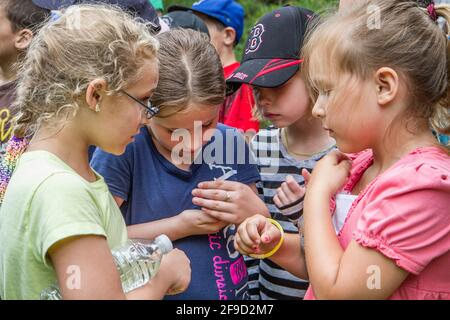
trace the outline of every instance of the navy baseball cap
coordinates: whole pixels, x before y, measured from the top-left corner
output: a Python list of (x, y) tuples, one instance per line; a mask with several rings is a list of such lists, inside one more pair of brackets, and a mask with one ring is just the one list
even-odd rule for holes
[(293, 6), (286, 6), (275, 10), (265, 15), (254, 25), (249, 34), (240, 67), (233, 72), (227, 79), (228, 92), (235, 92), (243, 83), (260, 87), (272, 88), (279, 87), (296, 74), (302, 61), (300, 57), (300, 54), (308, 24), (312, 20), (316, 17), (315, 13), (307, 9)]
[(102, 4), (100, 3), (115, 5), (133, 14), (142, 19), (146, 22), (151, 22), (153, 31), (159, 31), (161, 28), (156, 10), (153, 7), (148, 0), (32, 0), (34, 4), (42, 8), (53, 10), (58, 10), (66, 8), (72, 5), (79, 4)]
[(187, 11), (173, 11), (161, 17), (162, 20), (168, 24), (171, 29), (178, 28), (185, 28), (191, 29), (205, 33), (209, 36), (209, 32), (207, 27), (201, 18), (200, 18), (191, 12)]
[(59, 10), (70, 6), (76, 3), (76, 0), (32, 0), (33, 3), (37, 6), (45, 9), (52, 10)]
[(168, 9), (168, 12), (177, 11), (182, 11), (193, 10), (191, 11), (204, 14), (219, 21), (223, 24), (228, 27), (232, 27), (236, 32), (236, 44), (241, 38), (243, 33), (244, 23), (244, 8), (240, 4), (233, 0), (201, 0), (194, 3), (191, 8), (186, 7), (177, 5), (170, 6)]

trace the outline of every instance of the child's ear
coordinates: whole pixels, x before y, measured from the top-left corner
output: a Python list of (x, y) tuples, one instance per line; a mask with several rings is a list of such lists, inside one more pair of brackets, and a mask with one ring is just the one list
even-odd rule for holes
[(233, 46), (235, 42), (236, 38), (236, 30), (230, 27), (226, 27), (223, 31), (224, 35), (223, 41), (224, 39), (224, 44), (228, 46)]
[(396, 71), (391, 68), (387, 67), (379, 68), (375, 74), (375, 78), (376, 92), (378, 104), (383, 106), (388, 104), (394, 100), (398, 93), (399, 87), (399, 77)]
[(107, 85), (106, 80), (98, 78), (100, 79), (95, 79), (89, 83), (88, 87), (86, 91), (86, 101), (89, 108), (95, 111), (97, 111), (98, 110), (101, 99), (107, 89)]
[(14, 44), (16, 49), (20, 51), (23, 51), (27, 49), (30, 44), (34, 34), (33, 33), (30, 29), (23, 29), (17, 32)]

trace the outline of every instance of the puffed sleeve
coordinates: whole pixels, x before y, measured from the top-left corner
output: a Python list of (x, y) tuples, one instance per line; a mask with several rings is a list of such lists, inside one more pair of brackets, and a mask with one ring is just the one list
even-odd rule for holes
[(359, 219), (353, 237), (360, 245), (375, 249), (387, 257), (395, 261), (398, 266), (411, 273), (417, 275), (434, 259), (444, 254), (450, 250), (450, 180), (449, 167), (423, 164), (403, 167), (386, 174), (374, 184), (374, 187), (365, 198), (371, 199), (363, 204), (363, 212)]

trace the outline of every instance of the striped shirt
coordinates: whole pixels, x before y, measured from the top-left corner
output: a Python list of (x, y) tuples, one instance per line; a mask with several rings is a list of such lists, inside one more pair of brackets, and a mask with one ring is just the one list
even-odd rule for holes
[[(271, 216), (281, 224), (286, 233), (298, 233), (298, 226), (302, 227), (303, 199), (284, 207), (279, 210), (274, 203), (273, 198), (276, 194), (277, 190), (290, 174), (300, 185), (304, 185), (304, 180), (300, 170), (304, 168), (311, 172), (316, 163), (334, 147), (305, 160), (298, 160), (290, 156), (283, 143), (281, 143), (280, 129), (271, 127), (258, 132), (252, 141), (251, 147), (256, 157), (261, 177), (261, 181), (257, 183), (258, 193), (268, 207)], [(275, 299), (286, 300), (302, 300), (309, 283), (292, 275), (273, 262), (268, 259), (258, 260), (246, 257), (249, 276), (249, 291), (251, 298), (256, 300), (260, 299), (265, 300)]]

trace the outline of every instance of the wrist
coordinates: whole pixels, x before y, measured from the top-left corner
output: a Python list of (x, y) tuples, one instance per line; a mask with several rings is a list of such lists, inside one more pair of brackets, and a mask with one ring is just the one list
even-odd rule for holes
[(314, 195), (318, 196), (319, 195), (324, 197), (331, 198), (335, 193), (335, 192), (327, 183), (319, 182), (317, 183), (311, 182), (308, 184), (307, 191), (305, 197), (309, 194), (310, 195)]
[(190, 235), (188, 231), (189, 231), (189, 224), (185, 220), (182, 212), (179, 214), (170, 218), (169, 219), (169, 223), (171, 231), (171, 236), (172, 234), (171, 240), (174, 241), (184, 238)]
[(160, 269), (156, 275), (149, 281), (149, 285), (151, 286), (153, 291), (156, 293), (162, 294), (164, 296), (170, 288), (172, 284), (172, 281), (170, 277), (167, 273)]

